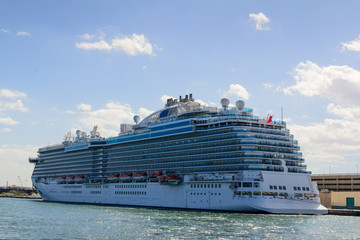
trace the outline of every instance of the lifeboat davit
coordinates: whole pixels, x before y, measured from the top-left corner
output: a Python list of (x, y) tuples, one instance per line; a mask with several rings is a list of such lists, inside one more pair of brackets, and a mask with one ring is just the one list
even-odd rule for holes
[(148, 176), (150, 181), (153, 182), (158, 181), (158, 179), (161, 175), (162, 177), (162, 172), (160, 171), (153, 171), (155, 172), (150, 172)]
[(66, 177), (58, 177), (57, 180), (58, 183), (61, 184), (65, 183), (66, 181)]
[(164, 175), (159, 177), (159, 182), (163, 184), (179, 184), (181, 182), (181, 178), (175, 175)]
[(85, 179), (85, 177), (83, 176), (75, 176), (74, 178), (74, 182), (77, 183), (83, 183)]
[(147, 173), (137, 173), (133, 175), (133, 179), (136, 181), (146, 181), (147, 179)]
[(130, 174), (120, 174), (119, 179), (121, 180), (119, 181), (125, 182), (133, 180), (132, 179), (132, 173), (128, 173)]
[(108, 175), (107, 178), (109, 182), (115, 182), (119, 181), (120, 177), (120, 174), (115, 174), (111, 175)]
[(74, 180), (74, 176), (70, 176), (66, 177), (66, 183), (71, 183), (69, 184), (76, 182)]

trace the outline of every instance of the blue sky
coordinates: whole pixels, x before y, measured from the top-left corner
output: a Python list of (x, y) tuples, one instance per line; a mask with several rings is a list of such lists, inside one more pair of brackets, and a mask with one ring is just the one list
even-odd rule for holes
[(23, 185), (30, 185), (30, 177), (33, 167), (27, 160), (29, 156), (36, 156), (37, 148), (50, 144), (60, 143), (67, 131), (79, 129), (89, 132), (95, 123), (104, 137), (117, 135), (120, 123), (131, 123), (134, 113), (144, 117), (151, 112), (160, 109), (166, 96), (176, 97), (190, 93), (207, 105), (219, 106), (220, 99), (226, 95), (232, 103), (241, 98), (261, 117), (271, 114), (279, 120), (282, 107), (288, 127), (298, 140), (309, 169), (314, 173), (339, 173), (356, 172), (360, 161), (360, 27), (360, 2), (355, 1), (14, 1), (2, 0), (0, 4), (0, 161), (3, 166), (0, 171), (0, 185), (20, 184), (19, 175)]

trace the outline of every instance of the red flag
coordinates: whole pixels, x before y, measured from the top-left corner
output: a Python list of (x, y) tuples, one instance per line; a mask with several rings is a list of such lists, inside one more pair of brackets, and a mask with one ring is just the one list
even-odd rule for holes
[(273, 115), (270, 115), (269, 119), (268, 119), (267, 123), (270, 123), (272, 120)]

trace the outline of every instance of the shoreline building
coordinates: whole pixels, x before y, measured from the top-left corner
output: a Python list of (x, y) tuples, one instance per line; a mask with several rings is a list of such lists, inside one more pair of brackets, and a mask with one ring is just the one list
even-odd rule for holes
[(336, 209), (360, 209), (360, 174), (313, 174), (311, 177), (313, 181), (317, 183), (320, 194), (321, 203), (326, 207)]

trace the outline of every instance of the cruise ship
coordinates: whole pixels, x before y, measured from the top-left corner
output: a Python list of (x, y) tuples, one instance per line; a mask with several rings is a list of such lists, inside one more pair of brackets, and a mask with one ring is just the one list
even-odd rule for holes
[(162, 208), (195, 209), (203, 210), (285, 214), (327, 214), (327, 209), (320, 202), (317, 184), (312, 182), (297, 142), (287, 128), (285, 122), (272, 120), (272, 116), (262, 119), (253, 115), (253, 110), (244, 106), (244, 102), (240, 100), (231, 106), (228, 98), (221, 99), (221, 108), (205, 106), (194, 100), (190, 94), (178, 99), (169, 98), (164, 107), (141, 120), (139, 116), (134, 116), (134, 124), (120, 124), (120, 133), (116, 137), (102, 138), (96, 127), (88, 134), (80, 130), (76, 130), (76, 137), (72, 137), (70, 131), (62, 143), (40, 148), (37, 157), (29, 158), (29, 162), (35, 164), (31, 182), (45, 201), (151, 207)]

